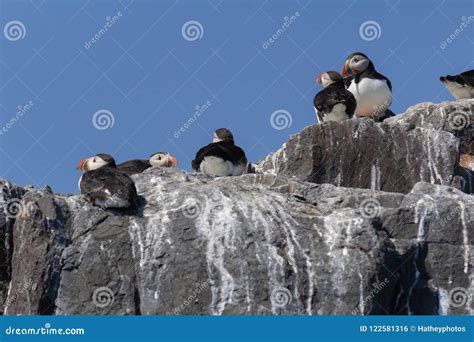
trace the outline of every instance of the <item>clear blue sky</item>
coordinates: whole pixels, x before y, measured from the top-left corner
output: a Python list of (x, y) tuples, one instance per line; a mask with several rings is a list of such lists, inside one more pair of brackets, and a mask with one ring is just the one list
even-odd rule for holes
[[(398, 114), (417, 102), (428, 101), (438, 102), (452, 98), (438, 80), (439, 75), (453, 74), (473, 68), (474, 46), (474, 5), (473, 1), (381, 1), (238, 1), (234, 0), (170, 1), (103, 1), (1, 0), (0, 13), (0, 130), (0, 177), (22, 185), (51, 186), (58, 192), (77, 192), (78, 173), (74, 167), (81, 159), (98, 152), (112, 153), (118, 162), (136, 158), (146, 158), (154, 151), (165, 150), (177, 156), (181, 168), (188, 170), (197, 149), (208, 143), (214, 129), (225, 126), (233, 131), (238, 145), (246, 149), (250, 161), (255, 161), (280, 147), (290, 135), (315, 122), (312, 100), (318, 89), (314, 79), (320, 72), (333, 69), (340, 71), (345, 58), (350, 52), (363, 51), (371, 57), (379, 71), (391, 79), (395, 95), (392, 109)], [(109, 110), (113, 116), (113, 126), (99, 131), (93, 124), (93, 114), (100, 110)], [(270, 120), (273, 112), (285, 109), (291, 116), (291, 125), (283, 123), (283, 129), (273, 129)], [(375, 21), (375, 36), (361, 36), (359, 30), (366, 21)], [(191, 29), (183, 38), (182, 27), (188, 21), (198, 21), (196, 37)], [(24, 106), (30, 102), (34, 104), (11, 125), (19, 106)], [(182, 134), (175, 134), (193, 115), (197, 118)], [(194, 115), (196, 106), (202, 106), (209, 101), (210, 105), (200, 116)], [(274, 34), (276, 38), (267, 48), (263, 46)], [(99, 38), (89, 46), (85, 46), (97, 33)], [(113, 21), (107, 31), (100, 34), (106, 23)], [(453, 41), (440, 47), (452, 33)], [(456, 34), (463, 21), (468, 25)]]

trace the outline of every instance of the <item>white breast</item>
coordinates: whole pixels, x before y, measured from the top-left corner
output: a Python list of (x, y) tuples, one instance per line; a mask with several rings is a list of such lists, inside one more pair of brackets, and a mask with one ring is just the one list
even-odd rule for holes
[(324, 119), (325, 122), (332, 121), (338, 121), (336, 122), (342, 121), (348, 119), (348, 117), (346, 113), (346, 107), (344, 104), (340, 103), (333, 106), (332, 111), (325, 116)]
[(446, 81), (444, 84), (452, 95), (457, 99), (461, 99), (472, 98), (474, 97), (474, 88), (470, 86), (464, 85), (449, 81)]
[(385, 80), (362, 78), (358, 84), (353, 79), (348, 89), (354, 96), (357, 102), (356, 114), (359, 116), (371, 116), (385, 109), (382, 108), (387, 108), (391, 105), (392, 99), (392, 94)]
[(237, 176), (242, 174), (245, 168), (241, 165), (234, 165), (229, 161), (224, 161), (223, 159), (213, 156), (209, 156), (204, 158), (200, 165), (200, 171), (206, 174), (213, 176)]

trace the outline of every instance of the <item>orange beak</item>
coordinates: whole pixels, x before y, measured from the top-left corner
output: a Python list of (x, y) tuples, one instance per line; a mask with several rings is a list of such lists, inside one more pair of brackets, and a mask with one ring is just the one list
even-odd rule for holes
[(178, 163), (177, 159), (174, 156), (170, 156), (169, 159), (169, 167), (177, 167)]
[(77, 164), (76, 169), (82, 172), (86, 172), (87, 170), (87, 159), (83, 159), (85, 160), (81, 160), (81, 162)]
[(342, 71), (342, 76), (345, 77), (346, 77), (348, 73), (347, 72), (347, 64), (348, 63), (344, 64)]
[(321, 78), (322, 80), (322, 75), (324, 74), (320, 74), (320, 76), (319, 74), (316, 80), (316, 83), (321, 84), (322, 83)]

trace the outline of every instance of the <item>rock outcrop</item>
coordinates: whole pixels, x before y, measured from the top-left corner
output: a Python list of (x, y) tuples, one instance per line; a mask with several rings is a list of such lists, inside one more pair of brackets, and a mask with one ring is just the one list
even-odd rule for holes
[(453, 186), (468, 193), (473, 193), (473, 183), (472, 172), (459, 166), (460, 153), (467, 153), (474, 139), (474, 100), (460, 100), (453, 102), (445, 102), (438, 105), (424, 103), (410, 108), (405, 113), (386, 120), (382, 123), (375, 123), (370, 119), (352, 119), (342, 123), (331, 122), (307, 127), (301, 132), (291, 137), (281, 149), (265, 158), (258, 167), (262, 171), (285, 177), (297, 176), (301, 180), (317, 183), (330, 183), (338, 186), (364, 188), (394, 192), (408, 193), (418, 181)]
[[(68, 196), (53, 193), (50, 188), (36, 189), (19, 187), (4, 181), (0, 181), (0, 243), (0, 310), (7, 315), (55, 314), (204, 315), (250, 314), (265, 315), (294, 314), (300, 315), (403, 314), (474, 314), (473, 292), (474, 288), (474, 198), (466, 191), (467, 175), (456, 172), (462, 138), (440, 128), (414, 127), (415, 123), (391, 122), (402, 118), (392, 118), (389, 123), (375, 124), (370, 120), (352, 120), (307, 128), (292, 138), (282, 150), (265, 159), (259, 166), (268, 173), (218, 178), (171, 169), (153, 168), (133, 177), (140, 197), (138, 207), (124, 212), (93, 207), (79, 195)], [(313, 164), (322, 158), (322, 172)]]

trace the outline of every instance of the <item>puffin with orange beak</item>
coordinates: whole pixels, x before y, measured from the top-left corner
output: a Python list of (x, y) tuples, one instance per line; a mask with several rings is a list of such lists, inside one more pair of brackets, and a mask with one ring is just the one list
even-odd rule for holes
[(100, 153), (92, 157), (83, 160), (77, 165), (77, 169), (83, 173), (79, 181), (79, 188), (82, 194), (93, 204), (103, 208), (127, 208), (136, 203), (137, 193), (134, 182), (129, 176), (117, 170), (115, 161), (113, 157), (107, 154)]
[(148, 160), (143, 160), (137, 159), (128, 161), (118, 165), (117, 168), (120, 171), (130, 176), (132, 175), (141, 173), (147, 169), (153, 167), (177, 167), (178, 163), (177, 159), (173, 156), (166, 152), (157, 152), (152, 154)]
[(377, 72), (372, 61), (364, 53), (356, 52), (348, 56), (342, 70), (342, 76), (347, 77), (345, 81), (346, 87), (354, 96), (357, 102), (355, 113), (358, 117), (371, 117), (378, 121), (382, 121), (386, 118), (394, 115), (388, 108), (392, 102), (392, 88), (390, 80), (385, 76)]
[(315, 81), (320, 84), (325, 88), (317, 93), (314, 99), (314, 108), (320, 123), (324, 122), (333, 121), (337, 122), (349, 119), (353, 116), (357, 103), (352, 93), (345, 88), (343, 77), (337, 71), (329, 71), (319, 75)]

